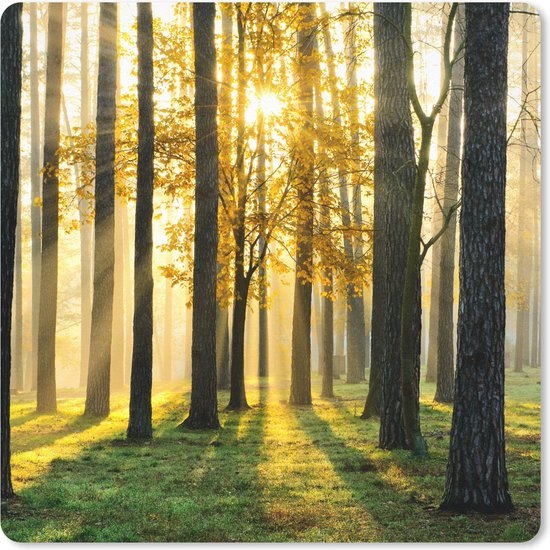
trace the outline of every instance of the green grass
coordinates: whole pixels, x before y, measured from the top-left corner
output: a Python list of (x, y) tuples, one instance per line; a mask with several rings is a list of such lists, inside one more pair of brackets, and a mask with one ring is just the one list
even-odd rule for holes
[[(352, 386), (337, 383), (335, 400), (319, 399), (319, 379), (314, 380), (314, 405), (309, 408), (292, 408), (287, 405), (287, 381), (272, 381), (269, 388), (249, 380), (249, 400), (254, 409), (244, 413), (220, 412), (222, 430), (197, 433), (176, 429), (188, 406), (188, 388), (173, 384), (157, 387), (154, 400), (155, 439), (148, 445), (127, 444), (124, 438), (127, 419), (127, 395), (114, 395), (111, 417), (100, 422), (82, 418), (83, 398), (66, 392), (60, 401), (58, 415), (36, 416), (31, 396), (15, 396), (12, 405), (13, 476), (17, 499), (3, 505), (2, 528), (9, 538), (21, 541), (526, 541), (538, 531), (540, 511), (540, 371), (528, 368), (524, 374), (507, 373), (507, 406), (506, 415), (509, 482), (516, 510), (509, 515), (448, 514), (437, 509), (442, 494), (450, 428), (450, 407), (433, 403), (434, 385), (422, 384), (422, 426), (429, 445), (429, 457), (420, 461), (405, 451), (386, 452), (377, 448), (378, 422), (360, 420), (367, 384)], [(220, 405), (227, 403), (227, 393), (221, 393)]]

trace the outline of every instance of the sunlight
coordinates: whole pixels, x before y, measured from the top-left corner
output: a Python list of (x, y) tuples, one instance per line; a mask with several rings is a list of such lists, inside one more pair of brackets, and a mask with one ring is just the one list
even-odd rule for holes
[(283, 104), (276, 95), (271, 92), (267, 92), (260, 95), (254, 95), (248, 98), (248, 102), (245, 115), (247, 123), (253, 123), (257, 118), (259, 110), (260, 112), (261, 110), (266, 118), (279, 116), (281, 113), (283, 108)]

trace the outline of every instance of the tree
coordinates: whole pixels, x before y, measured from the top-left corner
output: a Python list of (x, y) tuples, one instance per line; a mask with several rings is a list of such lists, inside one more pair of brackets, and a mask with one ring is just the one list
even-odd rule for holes
[(298, 152), (298, 179), (297, 184), (298, 206), (296, 213), (296, 263), (294, 287), (292, 338), (290, 405), (311, 405), (311, 306), (313, 255), (313, 232), (314, 210), (313, 206), (314, 190), (314, 153), (312, 117), (313, 113), (313, 87), (311, 81), (311, 76), (313, 69), (313, 48), (316, 29), (314, 24), (315, 4), (298, 4), (298, 50), (297, 57), (298, 69), (299, 105), (303, 115), (303, 121), (301, 131), (301, 146)]
[(188, 429), (219, 428), (216, 386), (216, 287), (218, 231), (218, 165), (216, 59), (214, 25), (216, 7), (214, 3), (198, 3), (193, 5), (194, 44), (195, 54), (195, 156), (196, 160), (195, 207), (195, 232), (193, 284), (192, 380), (190, 415), (181, 425)]
[(382, 401), (380, 415), (380, 447), (386, 449), (406, 447), (402, 416), (400, 338), (401, 330), (401, 314), (404, 279), (404, 266), (406, 259), (410, 212), (415, 173), (415, 164), (413, 131), (407, 84), (407, 49), (404, 37), (407, 7), (403, 4), (381, 3), (374, 5), (375, 65), (379, 71), (375, 80), (375, 96), (377, 103), (375, 114), (375, 148), (374, 171), (375, 185), (383, 194), (383, 221), (378, 230), (383, 233), (385, 263), (386, 283), (383, 293), (385, 297), (384, 311), (384, 345), (382, 371)]
[(63, 22), (64, 5), (60, 3), (51, 3), (48, 8), (48, 38), (46, 80), (46, 92), (43, 159), (44, 165), (43, 180), (42, 235), (38, 351), (37, 380), (37, 412), (50, 413), (56, 411), (55, 342), (56, 336), (58, 266), (58, 235), (59, 179), (57, 173), (59, 162), (58, 150), (60, 145), (60, 120), (64, 33)]
[(139, 112), (138, 142), (137, 191), (136, 207), (134, 279), (134, 329), (130, 397), (130, 413), (127, 436), (132, 439), (146, 439), (152, 437), (152, 409), (151, 400), (153, 363), (153, 274), (152, 270), (153, 250), (153, 198), (154, 164), (153, 45), (153, 23), (151, 3), (137, 3), (138, 49), (138, 90)]
[(1, 500), (10, 498), (14, 496), (11, 476), (10, 423), (11, 332), (14, 262), (19, 186), (19, 153), (21, 121), (22, 53), (22, 3), (16, 3), (6, 8), (1, 18), (1, 131), (1, 211), (1, 298), (2, 304), (1, 325)]
[(453, 402), (454, 360), (453, 325), (455, 248), (456, 232), (456, 215), (449, 214), (458, 201), (458, 186), (461, 152), (461, 133), (464, 69), (463, 57), (464, 31), (464, 19), (463, 6), (458, 6), (455, 28), (455, 62), (453, 66), (448, 116), (448, 130), (447, 147), (442, 198), (442, 217), (448, 221), (447, 229), (441, 238), (439, 249), (440, 253), (439, 278), (437, 302), (438, 308), (437, 323), (436, 388), (435, 401), (447, 403)]
[(40, 144), (41, 140), (40, 123), (40, 105), (39, 88), (37, 30), (37, 3), (29, 3), (30, 15), (30, 65), (31, 151), (30, 167), (31, 171), (31, 219), (32, 275), (32, 350), (30, 376), (30, 390), (36, 390), (38, 353), (38, 336), (40, 301), (41, 224), (41, 200), (42, 194), (40, 172)]
[(85, 409), (85, 415), (102, 417), (109, 415), (110, 405), (110, 384), (114, 273), (114, 216), (115, 182), (114, 164), (115, 156), (116, 82), (117, 64), (117, 43), (116, 34), (117, 28), (118, 8), (116, 3), (100, 3), (98, 85), (96, 123), (97, 132), (96, 145), (96, 160), (94, 265), (91, 337), (94, 346), (90, 353)]
[(507, 52), (509, 4), (467, 3), (464, 8), (466, 17), (464, 87), (464, 148), (462, 164), (462, 202), (460, 226), (460, 300), (458, 322), (457, 370), (449, 455), (442, 509), (490, 512), (511, 510), (512, 502), (509, 494), (505, 458), (504, 403), (505, 289), (504, 284), (506, 153)]

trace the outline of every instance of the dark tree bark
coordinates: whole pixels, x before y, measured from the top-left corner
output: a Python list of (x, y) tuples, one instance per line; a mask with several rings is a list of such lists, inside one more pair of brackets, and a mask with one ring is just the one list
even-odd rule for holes
[(513, 507), (509, 494), (505, 458), (504, 405), (505, 288), (504, 283), (505, 225), (507, 60), (509, 3), (467, 3), (465, 7), (466, 19), (465, 62), (465, 101), (464, 154), (462, 164), (462, 204), (460, 226), (460, 299), (458, 322), (458, 345), (454, 403), (449, 456), (442, 508), (451, 510), (506, 511)]
[(437, 351), (436, 355), (437, 375), (435, 402), (451, 403), (453, 399), (454, 379), (454, 324), (453, 320), (454, 300), (454, 275), (455, 259), (456, 215), (450, 211), (458, 199), (458, 187), (461, 153), (461, 130), (464, 70), (463, 55), (458, 49), (463, 47), (464, 35), (464, 19), (463, 6), (459, 6), (455, 26), (455, 56), (457, 60), (453, 67), (449, 105), (447, 149), (442, 197), (442, 214), (444, 218), (451, 216), (446, 229), (440, 240), (439, 294), (436, 298), (438, 305)]
[(152, 437), (152, 409), (151, 400), (153, 365), (153, 229), (154, 144), (153, 63), (153, 23), (151, 3), (137, 3), (138, 88), (138, 108), (139, 112), (136, 213), (135, 232), (134, 293), (133, 348), (130, 394), (130, 412), (127, 437), (131, 439), (147, 439)]
[(98, 138), (96, 142), (96, 168), (94, 266), (93, 282), (94, 288), (93, 295), (91, 337), (92, 346), (90, 352), (85, 409), (85, 415), (103, 417), (109, 415), (110, 405), (110, 389), (114, 270), (114, 219), (115, 179), (114, 170), (115, 148), (116, 90), (117, 56), (117, 43), (116, 36), (117, 28), (118, 8), (116, 3), (100, 3), (98, 87), (96, 125)]
[(31, 129), (30, 161), (31, 177), (31, 234), (32, 282), (32, 350), (30, 374), (30, 390), (36, 390), (38, 353), (38, 337), (40, 298), (41, 233), (41, 218), (42, 210), (40, 204), (42, 196), (40, 169), (40, 145), (41, 141), (40, 118), (39, 73), (38, 67), (37, 20), (37, 3), (29, 3), (30, 17), (30, 101), (31, 117), (30, 121)]
[(378, 70), (375, 86), (375, 97), (379, 100), (375, 115), (375, 185), (381, 189), (384, 197), (383, 219), (380, 230), (383, 234), (386, 273), (391, 274), (387, 277), (384, 291), (385, 297), (384, 348), (382, 370), (382, 403), (380, 415), (380, 447), (386, 449), (407, 447), (402, 420), (401, 370), (400, 344), (402, 301), (412, 193), (415, 175), (415, 164), (413, 131), (407, 84), (407, 51), (403, 36), (405, 30), (406, 8), (404, 4), (379, 3), (374, 5), (375, 66)]
[(246, 314), (246, 308), (250, 283), (250, 275), (245, 273), (244, 258), (246, 239), (245, 213), (247, 198), (248, 177), (246, 173), (244, 164), (245, 146), (245, 113), (246, 103), (245, 32), (243, 16), (240, 3), (236, 4), (237, 16), (238, 46), (238, 90), (237, 107), (238, 111), (236, 165), (238, 180), (236, 218), (233, 230), (235, 245), (235, 276), (233, 300), (233, 314), (231, 348), (231, 375), (230, 398), (227, 410), (245, 410), (249, 408), (246, 397), (244, 373), (244, 349)]
[(297, 53), (298, 75), (299, 105), (304, 118), (301, 133), (297, 186), (298, 204), (296, 219), (296, 266), (294, 284), (291, 368), (290, 405), (311, 405), (311, 302), (312, 298), (313, 232), (314, 212), (313, 208), (314, 188), (314, 153), (312, 116), (313, 112), (313, 89), (311, 78), (313, 67), (313, 50), (315, 35), (314, 20), (315, 4), (299, 4), (298, 55)]
[(11, 364), (11, 331), (15, 246), (19, 187), (20, 133), (21, 122), (22, 52), (22, 3), (17, 3), (7, 7), (1, 17), (1, 147), (1, 295), (1, 482), (1, 496), (2, 500), (14, 497), (11, 475), (10, 429), (10, 386)]
[(216, 386), (216, 293), (218, 226), (218, 165), (216, 59), (214, 25), (216, 8), (214, 3), (198, 3), (193, 5), (194, 43), (195, 52), (196, 182), (195, 205), (195, 232), (193, 286), (192, 375), (191, 405), (189, 415), (181, 426), (191, 429), (219, 428)]
[(57, 174), (59, 163), (58, 151), (60, 143), (60, 122), (63, 52), (63, 19), (64, 5), (60, 3), (51, 3), (48, 8), (48, 43), (46, 77), (46, 92), (43, 159), (45, 170), (43, 174), (42, 236), (38, 355), (37, 376), (37, 412), (50, 413), (56, 411), (55, 346), (57, 307), (58, 261), (58, 222), (59, 182)]

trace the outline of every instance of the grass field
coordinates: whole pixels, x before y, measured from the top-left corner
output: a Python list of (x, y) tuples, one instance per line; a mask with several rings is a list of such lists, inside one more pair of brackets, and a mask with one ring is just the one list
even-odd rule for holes
[[(488, 516), (444, 513), (437, 510), (443, 489), (449, 437), (451, 407), (433, 403), (434, 385), (422, 384), (422, 426), (429, 445), (429, 457), (420, 461), (405, 451), (382, 451), (377, 448), (378, 422), (359, 420), (366, 393), (366, 384), (350, 386), (337, 382), (335, 400), (319, 399), (319, 379), (314, 380), (314, 405), (309, 408), (292, 408), (287, 405), (288, 384), (279, 380), (267, 387), (265, 382), (249, 381), (249, 400), (254, 409), (244, 413), (220, 412), (222, 430), (198, 433), (176, 429), (188, 407), (189, 387), (176, 384), (156, 387), (154, 402), (155, 439), (147, 445), (127, 444), (124, 438), (127, 420), (127, 395), (113, 395), (111, 417), (100, 422), (82, 418), (83, 395), (61, 394), (57, 416), (37, 416), (31, 395), (14, 396), (12, 406), (13, 477), (17, 498), (3, 507), (2, 527), (7, 536), (18, 541), (519, 541), (531, 539), (538, 531), (540, 511), (540, 370), (528, 369), (522, 374), (507, 373), (507, 460), (511, 493), (516, 509), (511, 514)], [(219, 401), (223, 407), (228, 399), (223, 391)]]

